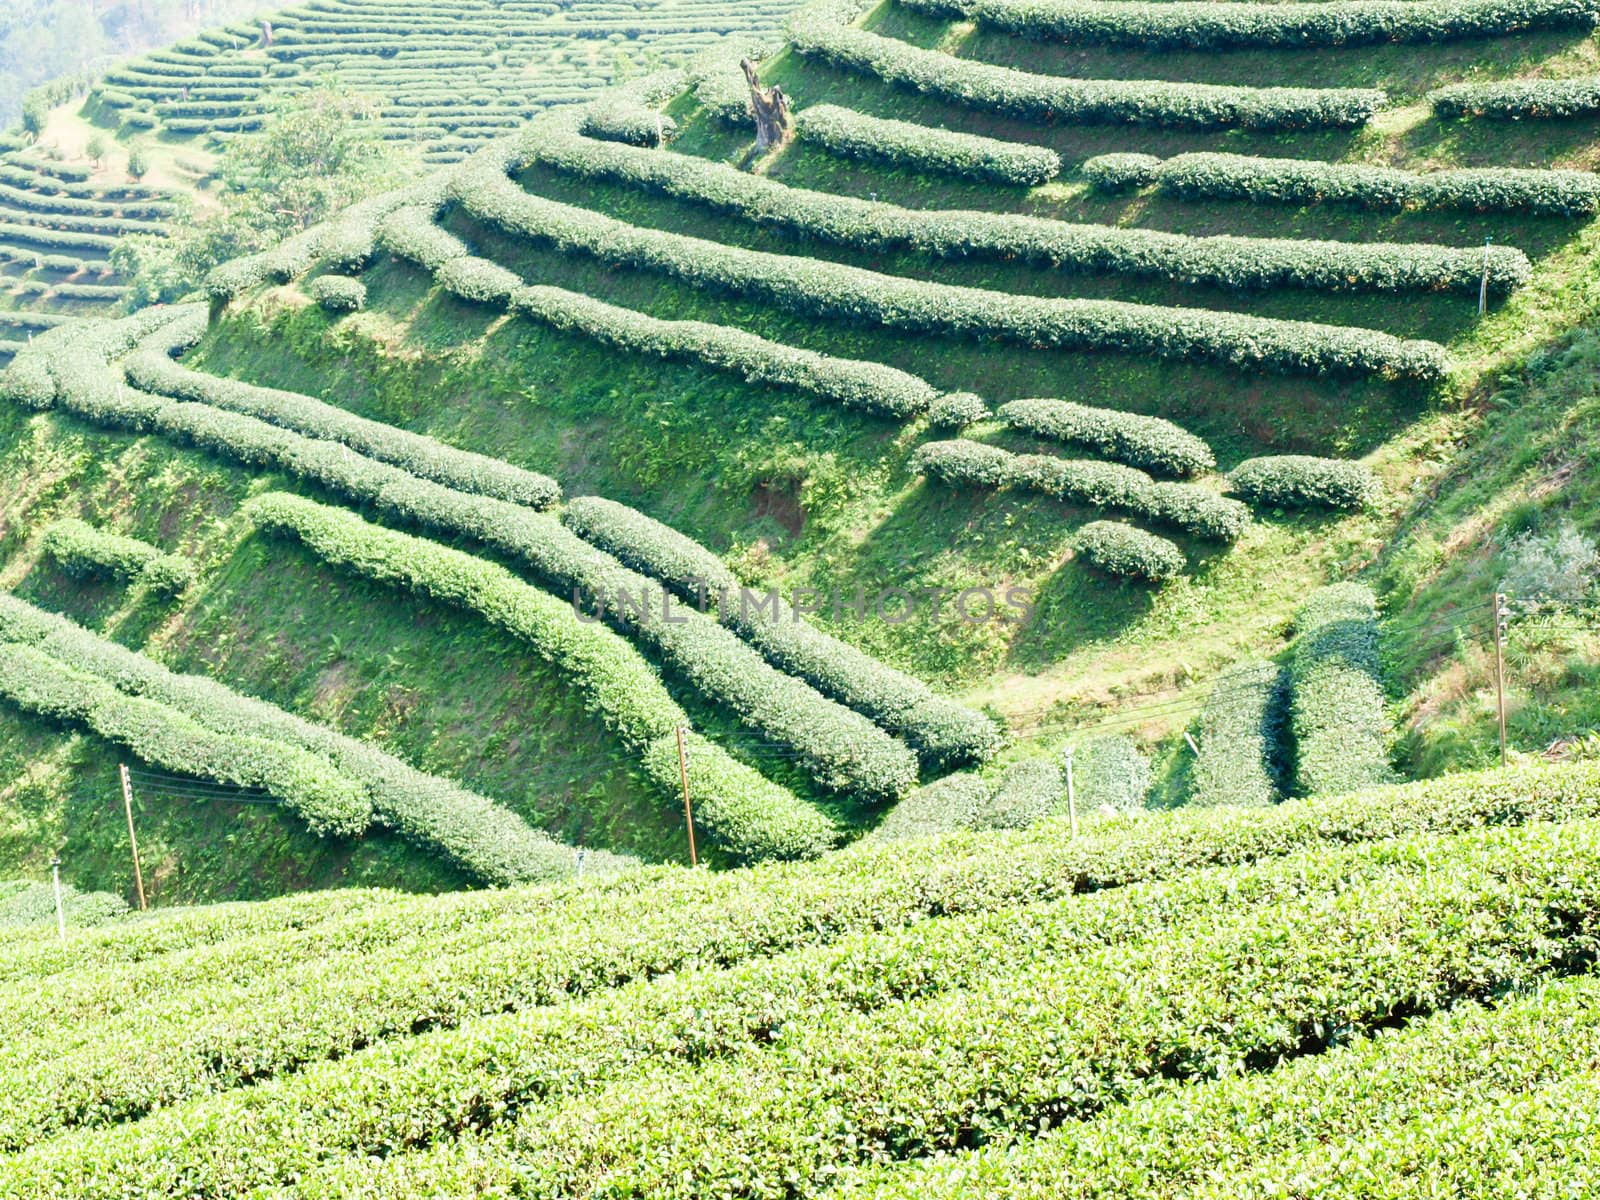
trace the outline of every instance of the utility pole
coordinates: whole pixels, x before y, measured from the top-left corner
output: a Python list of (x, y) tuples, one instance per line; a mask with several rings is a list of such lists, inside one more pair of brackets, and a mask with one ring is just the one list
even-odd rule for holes
[(1492, 241), (1492, 236), (1486, 236), (1485, 240), (1482, 277), (1480, 287), (1480, 292), (1478, 312), (1480, 317), (1486, 314), (1488, 284), (1489, 280), (1490, 248)]
[(62, 946), (66, 947), (66, 936), (63, 901), (60, 878), (60, 868), (62, 864), (59, 856), (54, 856), (51, 863), (53, 880), (54, 896), (58, 928), (58, 934)]
[(139, 907), (140, 911), (146, 911), (147, 906), (133, 816), (131, 779), (125, 764), (119, 764), (119, 769), (130, 841)]
[(687, 770), (687, 761), (683, 726), (679, 725), (676, 730), (678, 755), (691, 861), (691, 867), (697, 867), (697, 857)]
[(1503, 769), (1507, 762), (1506, 727), (1506, 708), (1504, 678), (1504, 640), (1509, 614), (1505, 604), (1505, 594), (1496, 592), (1494, 596), (1494, 623), (1496, 693), (1497, 701), (1500, 764)]
[(1076, 810), (1073, 756), (1073, 750), (1069, 748), (1065, 755), (1065, 765), (1069, 814), (1072, 838), (1076, 840), (1079, 833), (1078, 819)]

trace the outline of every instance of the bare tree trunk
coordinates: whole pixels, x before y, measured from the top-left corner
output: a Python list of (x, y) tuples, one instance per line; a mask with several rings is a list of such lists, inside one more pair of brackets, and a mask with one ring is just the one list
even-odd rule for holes
[(271, 47), (273, 43), (273, 30), (270, 21), (263, 20), (260, 22), (262, 33), (263, 46), (267, 47)]
[(781, 88), (775, 85), (770, 90), (762, 87), (757, 76), (755, 63), (745, 57), (740, 64), (749, 85), (757, 126), (757, 148), (763, 151), (787, 141), (792, 130), (788, 101)]

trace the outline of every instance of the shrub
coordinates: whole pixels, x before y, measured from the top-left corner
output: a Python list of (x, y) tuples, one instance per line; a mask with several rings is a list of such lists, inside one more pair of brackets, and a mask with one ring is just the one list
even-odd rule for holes
[(129, 151), (127, 163), (127, 173), (130, 179), (137, 180), (142, 179), (149, 171), (148, 153), (143, 146), (134, 146)]
[(999, 488), (1012, 481), (1012, 463), (1015, 456), (1000, 448), (963, 439), (925, 443), (918, 447), (910, 461), (910, 468), (913, 472), (930, 477), (950, 486)]
[(676, 135), (676, 122), (660, 111), (627, 98), (598, 101), (584, 108), (580, 129), (584, 136), (643, 147), (659, 147)]
[(973, 828), (980, 814), (989, 804), (990, 786), (976, 775), (957, 772), (917, 789), (893, 807), (869, 837), (870, 842), (898, 841), (913, 838), (924, 838)]
[[(1339, 203), (1383, 211), (1430, 210), (1523, 213), (1535, 215), (1588, 216), (1600, 210), (1600, 179), (1586, 171), (1498, 168), (1471, 168), (1415, 174), (1394, 168), (1212, 153), (1188, 153), (1164, 160), (1155, 179), (1160, 189), (1184, 199), (1228, 199), (1285, 204)], [(1507, 271), (1507, 263), (1497, 267), (1493, 251), (1489, 255), (1491, 276)]]
[(1147, 186), (1156, 179), (1162, 160), (1152, 155), (1141, 153), (1124, 152), (1104, 154), (1092, 157), (1081, 164), (1080, 171), (1091, 187), (1099, 191), (1114, 193), (1136, 190)]
[(1062, 167), (1058, 153), (1050, 149), (871, 116), (835, 105), (814, 105), (796, 115), (796, 134), (801, 140), (817, 144), (834, 155), (1020, 187), (1039, 185), (1055, 177)]
[(978, 829), (1025, 829), (1052, 814), (1064, 801), (1066, 784), (1062, 768), (1045, 759), (1035, 758), (1013, 763), (1003, 771), (991, 799), (971, 818), (971, 827)]
[[(1591, 0), (1334, 0), (1320, 3), (1141, 3), (1122, 0), (1111, 6), (1079, 0), (970, 0), (960, 6), (968, 17), (1011, 34), (1066, 40), (1076, 45), (1093, 44), (1186, 50), (1355, 46), (1388, 43), (1433, 43), (1469, 38), (1499, 37), (1533, 30), (1594, 27), (1596, 14)], [(949, 6), (949, 0), (907, 0), (912, 8)]]
[(931, 428), (958, 430), (974, 423), (988, 419), (993, 415), (981, 397), (968, 391), (942, 394), (930, 406), (928, 412), (929, 423)]
[(113, 534), (76, 519), (66, 519), (51, 523), (44, 532), (40, 547), (68, 574), (80, 578), (104, 575), (127, 582), (141, 582), (160, 594), (177, 595), (193, 581), (195, 573), (189, 561), (176, 555), (166, 554), (142, 541)]
[[(525, 584), (505, 569), (444, 546), (371, 525), (352, 514), (289, 495), (275, 494), (250, 502), (251, 517), (267, 532), (295, 538), (324, 561), (376, 581), (409, 587), (435, 600), (475, 612), (534, 649), (581, 691), (585, 704), (637, 755), (659, 798), (675, 811), (682, 802), (676, 733), (689, 719), (664, 689), (650, 664), (611, 630), (581, 621), (571, 603)], [(696, 821), (736, 861), (812, 856), (827, 848), (834, 834), (830, 821), (786, 789), (768, 781), (703, 738), (691, 734), (687, 748)]]
[[(24, 928), (35, 925), (55, 925), (57, 916), (54, 888), (50, 885), (28, 881), (0, 881), (0, 928)], [(68, 925), (75, 928), (92, 928), (125, 915), (129, 907), (122, 898), (105, 892), (82, 892), (64, 882), (61, 886), (62, 907)]]
[(580, 497), (568, 503), (564, 520), (579, 536), (689, 600), (707, 603), (714, 597), (723, 620), (779, 668), (801, 677), (822, 692), (866, 715), (888, 731), (903, 737), (920, 751), (926, 763), (937, 767), (984, 760), (999, 747), (999, 731), (986, 716), (934, 694), (926, 685), (801, 620), (796, 612), (768, 619), (744, 603), (739, 581), (718, 557), (680, 533), (628, 507), (597, 497)]
[[(1192, 236), (1103, 225), (1080, 225), (1016, 214), (915, 209), (796, 187), (693, 156), (655, 154), (631, 147), (594, 142), (578, 134), (571, 117), (564, 115), (538, 123), (521, 141), (522, 155), (568, 174), (617, 181), (826, 242), (877, 253), (908, 249), (961, 262), (980, 257), (1088, 273), (1126, 274), (1213, 285), (1234, 290), (1288, 286), (1327, 290), (1458, 290), (1477, 296), (1484, 269), (1485, 251), (1425, 245)], [(1503, 246), (1487, 254), (1491, 289), (1497, 294), (1527, 280), (1532, 269), (1524, 253)]]
[(516, 186), (492, 157), (481, 156), (449, 182), (455, 199), (473, 216), (503, 230), (613, 265), (665, 275), (697, 288), (759, 298), (798, 315), (869, 321), (894, 329), (1000, 339), (1030, 346), (1149, 354), (1159, 358), (1219, 362), (1236, 368), (1321, 373), (1375, 374), (1425, 380), (1439, 379), (1446, 363), (1443, 348), (1434, 343), (1402, 340), (1374, 331), (1269, 319), (1198, 309), (1173, 309), (1111, 301), (1030, 297), (920, 281), (822, 260), (750, 250), (627, 223), (531, 194)]
[(1145, 799), (1154, 781), (1154, 773), (1148, 760), (1130, 737), (1112, 734), (1091, 737), (1076, 747), (1072, 755), (1075, 804), (1080, 814), (1113, 813), (1120, 814), (1144, 812)]
[(1503, 120), (1541, 119), (1561, 119), (1600, 114), (1600, 77), (1587, 77), (1551, 80), (1542, 79), (1501, 81), (1490, 83), (1461, 83), (1434, 90), (1426, 95), (1435, 115), (1439, 119), (1476, 118)]
[(1135, 123), (1198, 129), (1247, 128), (1261, 130), (1344, 128), (1363, 126), (1385, 101), (1383, 92), (1369, 89), (1250, 88), (1167, 82), (1071, 79), (1025, 72), (926, 50), (850, 25), (864, 8), (864, 0), (823, 0), (794, 13), (787, 26), (792, 48), (801, 55), (842, 69), (873, 75), (892, 85), (965, 107), (989, 111), (1013, 118), (1054, 123)]
[(1498, 589), (1507, 595), (1509, 602), (1525, 612), (1535, 612), (1551, 606), (1582, 604), (1593, 594), (1600, 565), (1600, 552), (1594, 539), (1586, 536), (1570, 520), (1562, 519), (1554, 530), (1542, 533), (1529, 529), (1510, 540), (1501, 557), (1502, 575)]
[(1187, 565), (1183, 552), (1168, 540), (1120, 522), (1096, 521), (1083, 526), (1074, 540), (1075, 553), (1091, 566), (1107, 574), (1158, 584), (1166, 582), (1182, 574)]
[(1203, 473), (1215, 467), (1214, 455), (1204, 441), (1167, 420), (1051, 399), (1024, 399), (1003, 404), (998, 411), (999, 418), (1011, 427), (1033, 435), (1093, 449), (1115, 460), (1159, 474), (1181, 477)]
[(1299, 455), (1261, 457), (1245, 461), (1228, 474), (1229, 486), (1257, 508), (1307, 508), (1359, 509), (1373, 501), (1379, 485), (1369, 468), (1360, 462)]
[(1259, 807), (1279, 801), (1285, 751), (1283, 740), (1288, 677), (1276, 664), (1252, 660), (1229, 670), (1218, 677), (1200, 717), (1199, 749), (1191, 770), (1189, 803), (1193, 805)]
[(1295, 750), (1295, 784), (1300, 795), (1319, 795), (1374, 786), (1393, 780), (1385, 746), (1386, 726), (1379, 660), (1379, 632), (1375, 598), (1370, 588), (1352, 582), (1320, 588), (1302, 605), (1295, 618), (1296, 634), (1291, 651), (1290, 678), (1292, 688), (1290, 721)]
[(358, 312), (365, 307), (367, 295), (365, 284), (354, 278), (338, 275), (322, 275), (310, 282), (307, 291), (311, 299), (324, 309), (333, 313)]

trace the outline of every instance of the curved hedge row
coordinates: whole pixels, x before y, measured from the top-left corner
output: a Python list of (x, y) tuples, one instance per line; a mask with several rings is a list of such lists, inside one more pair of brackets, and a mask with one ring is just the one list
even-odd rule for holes
[[(423, 773), (368, 744), (236, 692), (207, 678), (173, 673), (144, 656), (7, 595), (0, 595), (0, 640), (29, 644), (73, 671), (96, 678), (179, 713), (182, 717), (227, 737), (265, 739), (330, 762), (342, 776), (358, 781), (366, 790), (369, 812), (401, 835), (442, 855), (456, 867), (488, 885), (502, 885), (565, 878), (574, 872), (573, 850), (534, 830), (507, 809), (448, 780)], [(591, 850), (585, 860), (585, 873), (603, 873), (634, 864), (633, 860)], [(182, 762), (171, 765), (181, 773), (192, 769)]]
[(868, 360), (843, 359), (778, 343), (732, 327), (697, 321), (661, 319), (553, 286), (522, 286), (520, 279), (489, 261), (469, 256), (464, 243), (436, 225), (425, 208), (406, 207), (389, 214), (380, 224), (380, 242), (393, 253), (428, 269), (445, 286), (462, 298), (507, 304), (519, 314), (561, 331), (577, 333), (629, 353), (682, 361), (733, 374), (754, 385), (784, 387), (818, 399), (883, 416), (908, 418), (926, 409), (938, 393), (931, 385), (914, 375)]
[[(1453, 210), (1586, 217), (1600, 211), (1600, 178), (1588, 171), (1499, 168), (1466, 168), (1417, 174), (1393, 168), (1204, 152), (1181, 154), (1140, 169), (1159, 189), (1183, 199), (1222, 199), (1291, 204), (1338, 203), (1382, 211)], [(1496, 277), (1521, 268), (1497, 258), (1492, 248), (1489, 257), (1492, 285)], [(1083, 165), (1090, 182), (1106, 174), (1093, 158)], [(1111, 176), (1127, 177), (1120, 167)]]
[(1143, 814), (1146, 799), (1155, 777), (1151, 764), (1132, 738), (1123, 734), (1104, 734), (1088, 738), (1074, 748), (1073, 753), (1075, 800), (1079, 813), (1088, 816)]
[(1190, 771), (1189, 805), (1265, 807), (1278, 802), (1286, 748), (1283, 744), (1287, 690), (1287, 675), (1274, 663), (1255, 661), (1232, 668), (1217, 678), (1200, 717), (1199, 750)]
[(1187, 560), (1179, 548), (1166, 539), (1121, 522), (1097, 521), (1082, 526), (1074, 540), (1074, 552), (1091, 566), (1107, 574), (1157, 584), (1162, 584), (1181, 575), (1187, 566)]
[(659, 110), (625, 97), (594, 102), (583, 109), (580, 129), (584, 136), (643, 147), (660, 147), (677, 133), (676, 122)]
[(871, 116), (851, 109), (827, 104), (808, 107), (795, 114), (795, 135), (838, 156), (1028, 188), (1052, 180), (1062, 169), (1059, 154), (1047, 148)]
[(954, 486), (993, 487), (1020, 487), (1093, 508), (1116, 509), (1175, 526), (1202, 538), (1235, 541), (1249, 523), (1249, 513), (1243, 504), (1193, 484), (1157, 482), (1144, 472), (1120, 464), (1088, 460), (1072, 460), (1040, 455), (1017, 455), (1000, 448), (964, 439), (924, 442), (912, 456), (910, 469)]
[(982, 830), (1026, 829), (1066, 806), (1066, 785), (1063, 769), (1051, 760), (1032, 758), (1009, 764), (1001, 774), (990, 797), (971, 819), (969, 827)]
[[(873, 253), (909, 249), (962, 262), (979, 257), (1089, 273), (1125, 274), (1236, 289), (1262, 289), (1288, 286), (1324, 290), (1457, 290), (1477, 296), (1484, 268), (1485, 251), (1418, 244), (1353, 243), (1218, 236), (1201, 237), (1103, 225), (1077, 225), (1031, 216), (973, 211), (920, 210), (785, 185), (779, 181), (692, 156), (668, 155), (588, 139), (577, 132), (575, 120), (563, 114), (536, 124), (519, 143), (524, 156), (563, 172), (648, 189), (753, 222)], [(1490, 288), (1499, 294), (1529, 279), (1532, 267), (1522, 251), (1502, 246), (1489, 253)]]
[(317, 277), (307, 287), (307, 295), (323, 309), (332, 313), (344, 313), (361, 311), (365, 307), (367, 296), (366, 286), (361, 280), (347, 276), (330, 274)]
[(106, 575), (124, 581), (137, 581), (160, 593), (175, 596), (193, 581), (195, 574), (192, 564), (182, 557), (165, 553), (143, 541), (114, 534), (77, 519), (70, 518), (52, 522), (44, 531), (40, 546), (67, 574), (82, 578)]
[[(298, 540), (325, 562), (379, 582), (406, 587), (437, 601), (473, 611), (528, 645), (574, 683), (589, 708), (636, 754), (658, 797), (675, 813), (682, 806), (676, 731), (690, 722), (641, 655), (607, 627), (583, 622), (570, 603), (523, 582), (502, 567), (439, 544), (384, 529), (351, 513), (283, 493), (250, 500), (247, 510), (262, 530)], [(831, 822), (814, 808), (692, 732), (686, 740), (696, 823), (738, 862), (813, 856), (829, 848), (838, 835)]]
[(1402, 339), (1371, 330), (1270, 319), (1198, 309), (1168, 308), (1111, 301), (1040, 298), (920, 281), (815, 259), (732, 247), (708, 240), (638, 226), (528, 193), (514, 184), (492, 156), (480, 156), (449, 182), (453, 197), (472, 215), (511, 234), (551, 244), (566, 253), (582, 253), (614, 266), (653, 271), (694, 287), (759, 298), (796, 314), (872, 322), (897, 330), (1000, 339), (1032, 347), (1116, 351), (1284, 372), (1370, 374), (1433, 381), (1443, 376), (1445, 349), (1435, 343)]
[(1214, 455), (1202, 439), (1163, 419), (1051, 399), (1023, 399), (1002, 404), (996, 413), (1009, 427), (1040, 437), (1091, 448), (1114, 460), (1158, 474), (1182, 477), (1205, 473), (1216, 467)]
[(801, 680), (777, 672), (734, 634), (698, 612), (678, 610), (684, 621), (657, 619), (654, 605), (638, 610), (617, 601), (660, 594), (648, 581), (585, 543), (549, 516), (504, 501), (457, 491), (356, 453), (341, 444), (311, 438), (205, 404), (183, 403), (122, 387), (105, 364), (140, 322), (138, 318), (91, 328), (66, 346), (54, 339), (48, 345), (59, 404), (93, 422), (142, 431), (157, 431), (247, 463), (282, 469), (416, 525), (472, 539), (512, 557), (561, 590), (607, 600), (610, 623), (650, 644), (693, 686), (769, 738), (789, 746), (819, 786), (876, 801), (901, 796), (917, 778), (914, 753), (861, 716), (825, 698)]
[(359, 416), (306, 395), (264, 388), (184, 368), (171, 357), (194, 343), (206, 330), (207, 318), (204, 308), (189, 307), (171, 310), (178, 318), (147, 340), (124, 364), (129, 382), (138, 388), (177, 399), (188, 400), (257, 418), (310, 437), (337, 442), (363, 454), (456, 489), (542, 509), (552, 507), (561, 497), (557, 481), (487, 456), (461, 450), (430, 438)]
[(1011, 34), (1068, 40), (1076, 45), (1091, 44), (1186, 50), (1357, 46), (1387, 43), (1432, 43), (1471, 38), (1490, 38), (1536, 30), (1595, 27), (1600, 8), (1593, 0), (1330, 0), (1320, 3), (1197, 3), (1178, 0), (1167, 3), (1088, 3), (1083, 0), (901, 0), (912, 8), (947, 12), (956, 7), (968, 18)]
[(0, 695), (27, 712), (83, 726), (127, 749), (142, 761), (167, 770), (236, 787), (264, 790), (296, 813), (320, 836), (345, 837), (359, 835), (371, 821), (372, 807), (364, 789), (321, 757), (262, 738), (218, 733), (151, 699), (128, 695), (95, 676), (75, 671), (38, 649), (13, 642), (0, 642)]
[(1377, 494), (1378, 484), (1370, 469), (1360, 462), (1299, 455), (1257, 457), (1239, 464), (1227, 476), (1230, 488), (1256, 507), (1359, 509), (1370, 503)]
[(921, 752), (925, 765), (946, 766), (986, 760), (1000, 745), (1000, 731), (986, 715), (934, 694), (924, 683), (883, 663), (796, 617), (780, 614), (768, 619), (743, 602), (740, 582), (722, 560), (686, 536), (622, 504), (592, 496), (569, 500), (563, 519), (578, 535), (688, 599), (715, 599), (723, 620), (779, 668), (800, 676), (824, 693), (872, 718), (881, 727), (902, 736)]
[(989, 804), (991, 793), (990, 785), (975, 774), (957, 772), (915, 790), (893, 807), (865, 841), (870, 843), (889, 842), (917, 838), (927, 838), (974, 828), (980, 814)]
[(988, 419), (993, 415), (981, 397), (969, 391), (943, 394), (931, 404), (928, 411), (929, 426), (938, 429), (960, 429), (977, 422)]
[(1315, 795), (1349, 791), (1393, 781), (1385, 743), (1387, 733), (1379, 653), (1379, 632), (1375, 596), (1369, 587), (1353, 583), (1339, 583), (1319, 589), (1299, 608), (1289, 670), (1291, 687), (1290, 723), (1295, 749), (1295, 784), (1300, 795)]
[(1029, 73), (926, 50), (850, 25), (865, 6), (858, 0), (823, 0), (792, 15), (787, 26), (791, 47), (800, 54), (842, 69), (874, 75), (887, 83), (955, 104), (1046, 123), (1130, 123), (1198, 129), (1246, 128), (1260, 130), (1347, 128), (1363, 126), (1385, 101), (1384, 92), (1368, 89), (1253, 88), (1153, 81), (1083, 80)]
[(1463, 83), (1448, 86), (1429, 92), (1426, 98), (1439, 119), (1480, 118), (1501, 120), (1558, 119), (1600, 114), (1600, 75), (1565, 79), (1510, 80), (1490, 83)]

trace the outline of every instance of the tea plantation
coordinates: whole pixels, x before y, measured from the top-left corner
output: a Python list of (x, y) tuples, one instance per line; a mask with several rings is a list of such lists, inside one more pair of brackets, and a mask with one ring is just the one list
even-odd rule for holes
[[(1338, 0), (1290, 4), (1037, 0), (820, 0), (800, 8), (315, 0), (111, 69), (84, 110), (172, 144), (247, 136), (273, 99), (333, 75), (384, 99), (384, 135), (421, 144), (433, 169), (210, 274), (183, 302), (111, 309), (116, 279), (75, 258), (13, 316), (0, 392), (0, 801), (1, 1197), (1582, 1196), (1596, 1189), (1600, 938), (1600, 495), (1593, 378), (1600, 359), (1600, 57), (1593, 0)], [(117, 188), (18, 145), (0, 166), (26, 281), (128, 225), (170, 218), (161, 188)], [(635, 39), (663, 60), (590, 96)]]

